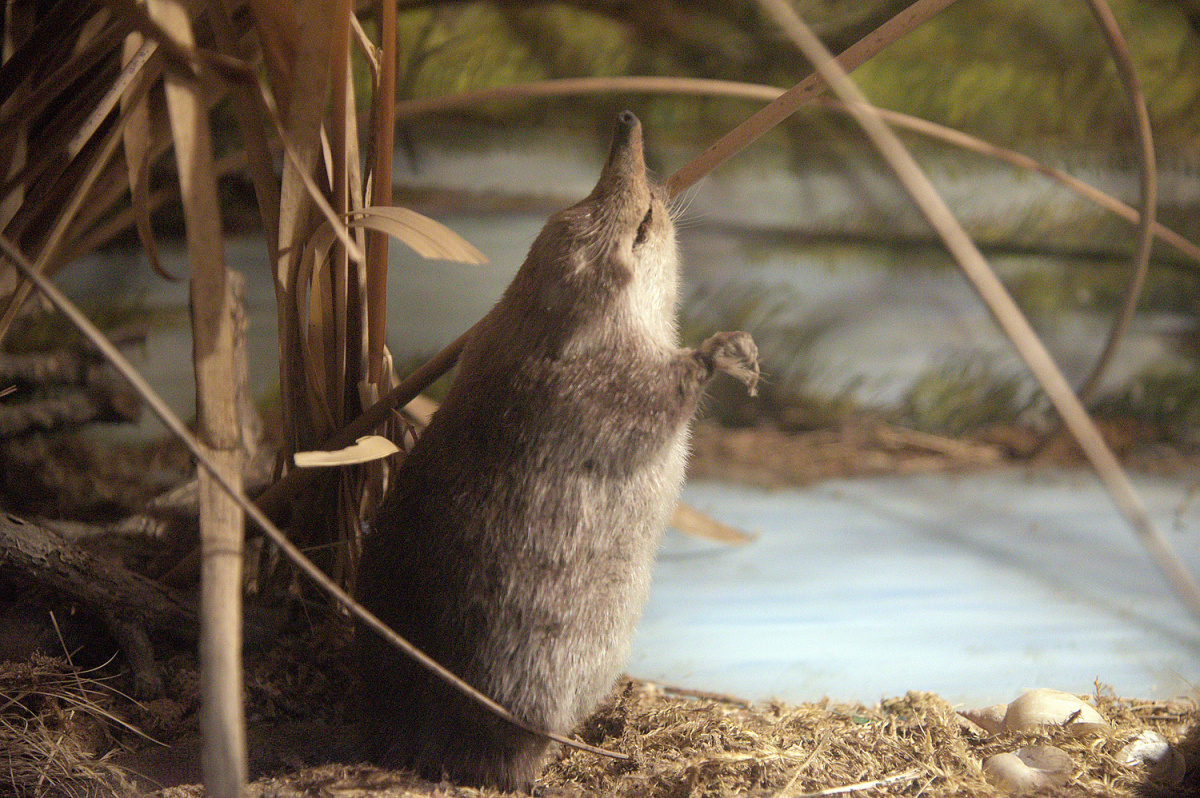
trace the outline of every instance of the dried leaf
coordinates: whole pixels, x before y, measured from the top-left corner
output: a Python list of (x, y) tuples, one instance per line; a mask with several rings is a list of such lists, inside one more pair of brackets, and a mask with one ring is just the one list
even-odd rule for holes
[[(476, 265), (487, 264), (489, 259), (476, 248), (449, 228), (436, 221), (406, 208), (371, 206), (353, 214), (346, 222), (347, 227), (361, 227), (385, 233), (399, 240), (424, 257)], [(326, 223), (315, 231), (305, 250), (312, 246), (314, 253), (327, 253), (333, 239), (333, 229)]]
[(744, 545), (755, 540), (756, 536), (720, 522), (686, 504), (681, 502), (676, 507), (670, 523), (674, 527), (685, 534), (698, 538), (736, 545)]
[[(121, 98), (121, 112), (126, 118), (123, 140), (136, 231), (152, 268), (163, 278), (172, 281), (178, 280), (162, 263), (152, 229), (149, 195), (149, 175), (152, 152), (151, 126), (149, 109), (145, 97), (134, 103), (131, 97), (123, 94)], [(124, 59), (126, 63), (122, 71), (122, 77), (142, 67), (154, 52), (155, 44), (144, 42), (142, 35), (135, 32), (127, 36), (124, 45)]]
[(401, 451), (392, 441), (382, 436), (371, 435), (358, 438), (355, 444), (345, 448), (333, 451), (314, 451), (298, 452), (293, 456), (296, 466), (302, 468), (327, 467), (365, 463), (388, 457)]

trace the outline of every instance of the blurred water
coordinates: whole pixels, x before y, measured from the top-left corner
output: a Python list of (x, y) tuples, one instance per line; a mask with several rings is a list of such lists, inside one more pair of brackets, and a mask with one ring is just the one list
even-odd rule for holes
[[(668, 533), (628, 669), (633, 675), (696, 689), (717, 690), (752, 699), (818, 700), (822, 697), (869, 702), (915, 689), (935, 691), (951, 702), (984, 705), (1008, 701), (1027, 688), (1046, 687), (1087, 694), (1097, 679), (1125, 696), (1149, 699), (1195, 694), (1200, 681), (1200, 625), (1175, 598), (1095, 479), (1089, 473), (1008, 469), (961, 477), (930, 475), (829, 481), (806, 489), (763, 492), (709, 483), (689, 484), (684, 499), (721, 520), (758, 535), (755, 541), (739, 548)], [(1135, 475), (1134, 481), (1158, 526), (1194, 572), (1200, 569), (1200, 508), (1195, 477), (1181, 481)]]

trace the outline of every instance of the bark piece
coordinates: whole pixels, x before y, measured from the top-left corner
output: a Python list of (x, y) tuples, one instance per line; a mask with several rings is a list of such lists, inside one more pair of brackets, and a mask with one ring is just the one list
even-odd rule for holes
[(194, 609), (178, 594), (157, 582), (115, 564), (103, 561), (82, 550), (61, 533), (5, 512), (0, 512), (0, 569), (14, 571), (26, 578), (70, 596), (89, 608), (107, 624), (130, 664), (139, 693), (146, 696), (161, 694), (162, 681), (152, 654), (149, 638), (150, 632), (164, 632), (191, 640), (196, 638), (197, 621)]

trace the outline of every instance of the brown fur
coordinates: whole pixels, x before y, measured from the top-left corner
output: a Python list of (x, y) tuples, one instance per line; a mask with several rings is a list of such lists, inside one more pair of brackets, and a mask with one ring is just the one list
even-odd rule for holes
[[(622, 668), (646, 593), (652, 560), (682, 483), (689, 424), (704, 385), (716, 368), (737, 374), (752, 385), (757, 373), (755, 345), (745, 333), (718, 333), (697, 350), (678, 348), (675, 338), (677, 267), (673, 227), (659, 191), (646, 181), (640, 123), (625, 111), (597, 187), (585, 200), (551, 217), (512, 283), (464, 349), (457, 377), (439, 412), (406, 459), (364, 545), (358, 598), (401, 635), (534, 727), (566, 733), (596, 708)], [(447, 686), (369, 632), (359, 631), (360, 695), (368, 757), (383, 764), (411, 766), (429, 778), (512, 789), (526, 786), (540, 771), (549, 742), (512, 726)]]

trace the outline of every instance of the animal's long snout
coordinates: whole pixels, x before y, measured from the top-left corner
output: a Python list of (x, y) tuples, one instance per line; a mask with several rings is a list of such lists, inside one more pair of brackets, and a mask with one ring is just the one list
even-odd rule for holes
[(609, 194), (626, 189), (637, 189), (645, 186), (646, 178), (643, 145), (642, 127), (640, 121), (631, 111), (626, 110), (618, 114), (616, 126), (609, 155), (593, 194)]

